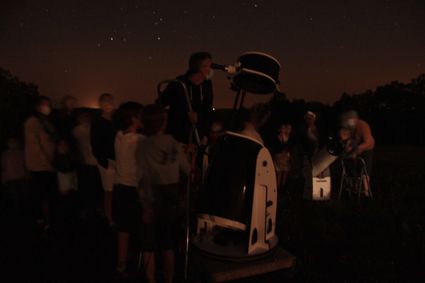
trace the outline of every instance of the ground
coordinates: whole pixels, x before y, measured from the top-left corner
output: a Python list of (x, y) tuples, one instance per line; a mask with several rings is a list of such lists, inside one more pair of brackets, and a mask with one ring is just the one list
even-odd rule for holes
[[(371, 281), (425, 281), (425, 170), (425, 149), (408, 147), (381, 147), (376, 150), (372, 187), (375, 197), (374, 201), (363, 201), (359, 204), (355, 201), (333, 201), (322, 203), (283, 199), (283, 204), (280, 210), (279, 229), (280, 245), (297, 257), (297, 265), (293, 270), (274, 273), (250, 279), (249, 282)], [(1, 206), (0, 261), (0, 277), (2, 282), (109, 282), (114, 280), (115, 236), (114, 230), (108, 227), (102, 218), (95, 216), (82, 218), (77, 212), (68, 214), (55, 229), (46, 234), (37, 225), (33, 224), (25, 217), (11, 217), (3, 201)], [(128, 281), (140, 281), (137, 276)]]

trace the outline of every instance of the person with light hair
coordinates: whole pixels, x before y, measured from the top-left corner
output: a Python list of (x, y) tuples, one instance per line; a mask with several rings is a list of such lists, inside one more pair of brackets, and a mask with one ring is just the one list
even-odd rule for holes
[(372, 133), (371, 129), (368, 123), (360, 118), (357, 112), (353, 110), (351, 110), (344, 113), (341, 117), (341, 126), (344, 128), (350, 129), (354, 140), (357, 145), (351, 154), (351, 157), (355, 159), (355, 158), (359, 157), (363, 159), (365, 163), (368, 176), (365, 177), (363, 181), (368, 195), (369, 191), (369, 183), (370, 179), (369, 177), (372, 171), (373, 153), (375, 146), (375, 140)]

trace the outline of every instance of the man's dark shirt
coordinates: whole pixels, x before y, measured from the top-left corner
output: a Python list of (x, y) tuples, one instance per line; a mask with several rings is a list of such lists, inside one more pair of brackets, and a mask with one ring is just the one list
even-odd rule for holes
[(97, 160), (100, 165), (106, 168), (108, 167), (108, 159), (115, 160), (115, 149), (114, 147), (116, 130), (113, 123), (99, 115), (93, 119), (91, 127), (91, 140), (92, 152), (94, 156)]
[[(169, 84), (162, 94), (159, 102), (165, 107), (169, 106), (168, 117), (168, 123), (167, 132), (174, 136), (175, 139), (183, 143), (189, 143), (189, 136), (192, 128), (188, 116), (189, 109), (183, 87), (177, 81)], [(198, 114), (197, 128), (199, 132), (200, 137), (207, 135), (212, 121), (213, 93), (212, 83), (210, 80), (206, 80), (200, 85), (193, 85), (188, 79), (186, 75), (176, 78), (186, 84), (187, 88), (192, 107), (192, 110)]]

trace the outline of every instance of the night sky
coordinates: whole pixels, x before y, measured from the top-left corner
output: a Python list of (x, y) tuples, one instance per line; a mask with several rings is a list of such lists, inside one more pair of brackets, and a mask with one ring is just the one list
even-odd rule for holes
[[(81, 106), (94, 106), (98, 95), (102, 92), (109, 92), (115, 95), (119, 101), (132, 100), (150, 104), (156, 96), (156, 85), (158, 81), (174, 77), (186, 71), (188, 55), (195, 51), (211, 51), (216, 63), (231, 64), (245, 51), (263, 51), (276, 57), (282, 64), (280, 88), (291, 98), (334, 102), (342, 92), (356, 93), (393, 80), (408, 81), (425, 71), (425, 4), (423, 0), (389, 1), (380, 0), (358, 1), (325, 0), (321, 1), (238, 1), (234, 0), (218, 1), (109, 1), (79, 0), (61, 1), (57, 0), (11, 1), (1, 1), (0, 14), (0, 66), (7, 69), (24, 80), (37, 83), (42, 94), (50, 96), (57, 102), (64, 95), (71, 94), (78, 98)], [(216, 70), (214, 81), (216, 107), (230, 107), (234, 98), (225, 75)], [(250, 96), (249, 103), (259, 99)]]

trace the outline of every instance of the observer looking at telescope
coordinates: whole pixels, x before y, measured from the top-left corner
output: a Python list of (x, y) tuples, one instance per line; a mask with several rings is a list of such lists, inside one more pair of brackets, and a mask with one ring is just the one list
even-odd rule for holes
[[(213, 91), (211, 78), (212, 74), (212, 56), (207, 52), (198, 52), (191, 55), (189, 61), (189, 70), (183, 75), (176, 78), (186, 85), (189, 97), (187, 102), (184, 90), (181, 84), (174, 82), (169, 84), (161, 96), (159, 102), (163, 107), (168, 108), (168, 117), (167, 132), (180, 142), (186, 144), (193, 142), (193, 140), (188, 140), (192, 130), (192, 125), (196, 125), (199, 132), (200, 138), (206, 136), (211, 125), (213, 110)], [(188, 102), (191, 103), (192, 111), (189, 110)]]
[(375, 141), (370, 127), (368, 123), (364, 120), (360, 119), (356, 111), (348, 111), (341, 116), (341, 122), (343, 127), (351, 130), (352, 137), (355, 141), (357, 145), (354, 151), (352, 152), (351, 157), (355, 158), (360, 157), (365, 161), (367, 171), (369, 176), (370, 176), (372, 168), (373, 154), (373, 150), (375, 146)]

